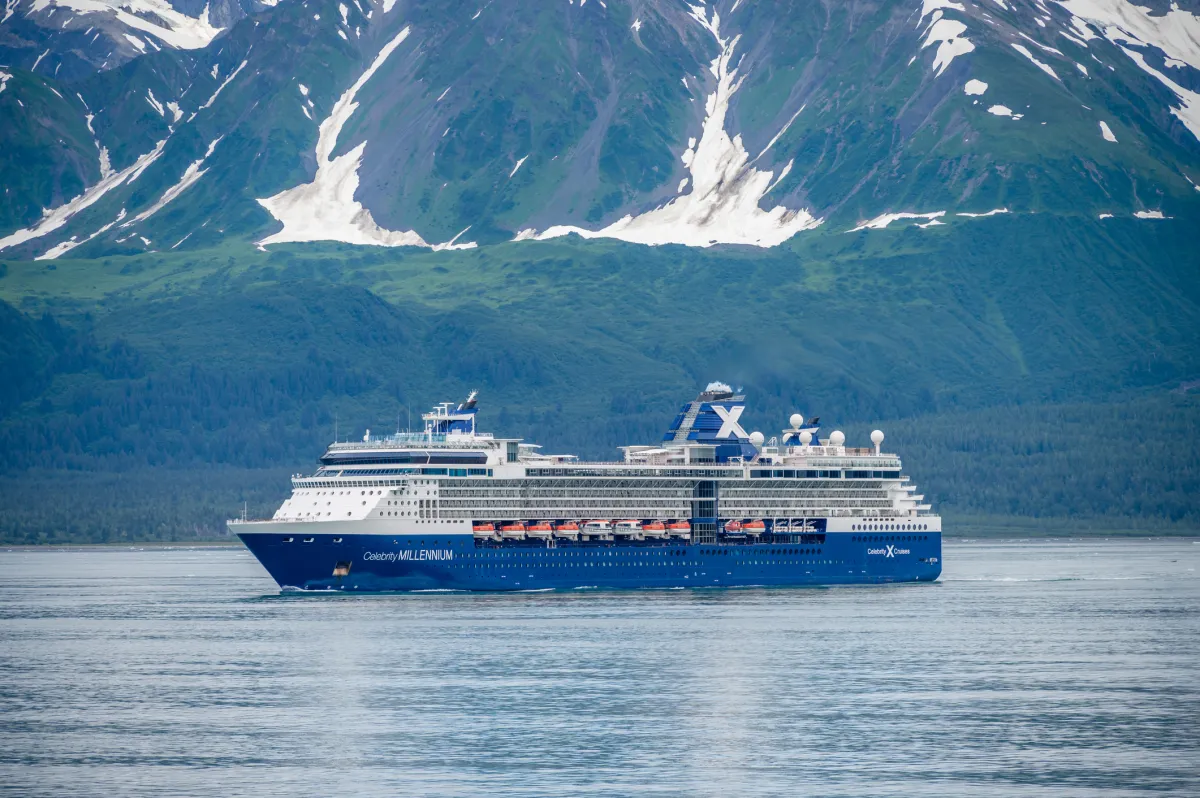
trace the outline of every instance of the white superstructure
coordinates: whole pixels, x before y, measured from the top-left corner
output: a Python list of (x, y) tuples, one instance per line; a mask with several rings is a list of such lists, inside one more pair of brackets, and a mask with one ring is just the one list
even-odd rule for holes
[[(715, 385), (684, 407), (659, 445), (623, 447), (622, 461), (588, 462), (569, 455), (544, 455), (533, 445), (476, 431), (474, 394), (462, 405), (442, 404), (423, 416), (425, 430), (331, 444), (314, 475), (292, 477), (293, 492), (269, 521), (240, 522), (263, 532), (275, 527), (301, 537), (313, 533), (400, 535), (464, 534), (494, 540), (535, 538), (552, 547), (556, 540), (593, 534), (640, 540), (650, 536), (669, 537), (674, 522), (678, 535), (701, 543), (729, 535), (784, 536), (810, 533), (888, 530), (941, 531), (941, 522), (902, 471), (899, 457), (882, 451), (883, 434), (873, 433), (873, 448), (848, 448), (840, 431), (820, 440), (816, 423), (796, 414), (781, 435), (766, 441), (760, 433), (747, 434), (738, 422), (744, 403), (725, 386)], [(588, 525), (604, 521), (605, 529)]]

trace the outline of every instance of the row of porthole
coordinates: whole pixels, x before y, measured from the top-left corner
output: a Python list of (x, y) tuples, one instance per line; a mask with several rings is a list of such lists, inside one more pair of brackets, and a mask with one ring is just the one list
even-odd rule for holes
[(927, 540), (928, 536), (922, 535), (906, 535), (890, 536), (877, 535), (873, 536), (858, 536), (852, 537), (852, 542), (857, 542), (878, 543), (890, 541), (904, 542), (923, 541)]
[(928, 524), (857, 524), (852, 526), (853, 531), (923, 531), (928, 530)]
[[(311, 543), (315, 542), (315, 537), (305, 537), (302, 542), (305, 543)], [(280, 542), (287, 543), (294, 543), (294, 537), (286, 537)], [(332, 538), (332, 543), (339, 544), (343, 542), (343, 537)]]

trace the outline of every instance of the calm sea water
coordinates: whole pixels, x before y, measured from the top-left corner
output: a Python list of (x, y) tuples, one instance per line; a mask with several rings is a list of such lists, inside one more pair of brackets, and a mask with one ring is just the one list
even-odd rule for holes
[(0, 793), (15, 795), (599, 795), (1060, 796), (1200, 794), (1200, 540), (948, 542), (942, 581), (932, 585), (832, 589), (354, 596), (281, 595), (254, 559), (241, 549), (0, 551)]

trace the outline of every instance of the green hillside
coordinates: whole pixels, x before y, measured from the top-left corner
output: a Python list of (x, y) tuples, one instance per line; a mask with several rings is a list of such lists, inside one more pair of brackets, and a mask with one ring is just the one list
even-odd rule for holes
[[(677, 407), (711, 379), (730, 380), (748, 392), (747, 427), (771, 434), (797, 409), (862, 440), (873, 426), (882, 426), (915, 480), (952, 522), (1014, 515), (1019, 523), (1065, 518), (1106, 529), (1196, 529), (1197, 462), (1189, 445), (1200, 419), (1197, 401), (1178, 387), (1200, 374), (1200, 288), (1189, 227), (1175, 222), (1001, 216), (967, 225), (807, 236), (785, 249), (715, 251), (564, 240), (450, 252), (324, 246), (265, 253), (233, 247), (196, 253), (3, 264), (4, 389), (0, 442), (6, 474), (2, 534), (7, 540), (211, 534), (244, 502), (263, 514), (284, 494), (287, 473), (308, 469), (337, 427), (342, 437), (405, 426), (431, 403), (481, 389), (484, 427), (533, 439), (553, 450), (612, 458), (617, 444), (657, 439)], [(80, 503), (61, 503), (58, 492), (69, 489)]]

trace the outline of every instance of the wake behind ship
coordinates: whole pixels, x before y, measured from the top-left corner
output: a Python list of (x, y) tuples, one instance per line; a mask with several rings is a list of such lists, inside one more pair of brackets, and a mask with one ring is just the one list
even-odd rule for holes
[(460, 405), (444, 403), (422, 416), (425, 430), (330, 444), (313, 475), (292, 477), (292, 493), (269, 521), (230, 520), (229, 525), (283, 589), (357, 591), (581, 589), (831, 585), (934, 581), (941, 571), (941, 522), (902, 471), (898, 456), (882, 452), (883, 432), (872, 432), (873, 448), (849, 448), (841, 431), (819, 439), (817, 421), (793, 414), (788, 428), (769, 440), (739, 426), (745, 398), (714, 382), (693, 401), (684, 405), (659, 444), (624, 446), (620, 462), (585, 462), (571, 455), (544, 455), (536, 445), (476, 431), (476, 394)]

